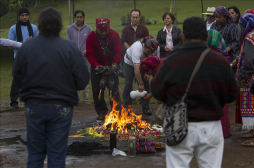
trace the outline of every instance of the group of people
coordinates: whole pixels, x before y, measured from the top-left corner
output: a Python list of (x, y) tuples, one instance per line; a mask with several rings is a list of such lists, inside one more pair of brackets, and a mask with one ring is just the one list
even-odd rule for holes
[[(133, 104), (129, 94), (133, 88), (133, 79), (135, 78), (138, 84), (138, 90), (149, 92), (141, 100), (143, 114), (150, 115), (149, 100), (152, 96), (169, 107), (175, 104), (184, 94), (191, 74), (201, 54), (208, 48), (210, 49), (192, 82), (188, 95), (188, 108), (187, 112), (188, 120), (188, 133), (185, 139), (176, 146), (166, 146), (166, 159), (167, 167), (188, 167), (194, 154), (200, 167), (221, 167), (223, 155), (224, 137), (230, 136), (230, 132), (227, 103), (234, 102), (240, 91), (238, 110), (239, 120), (248, 131), (244, 136), (251, 137), (254, 126), (254, 109), (250, 103), (254, 87), (250, 90), (254, 77), (253, 55), (254, 49), (254, 13), (252, 9), (248, 10), (240, 17), (235, 7), (229, 8), (221, 6), (215, 8), (209, 8), (206, 22), (197, 17), (185, 18), (183, 25), (183, 31), (173, 25), (175, 21), (175, 15), (169, 12), (165, 12), (162, 17), (165, 24), (164, 28), (159, 30), (156, 38), (150, 35), (148, 29), (139, 22), (141, 14), (139, 10), (135, 9), (130, 12), (131, 23), (123, 28), (121, 38), (118, 33), (110, 28), (110, 20), (106, 18), (96, 18), (96, 31), (84, 22), (85, 14), (82, 10), (77, 10), (74, 15), (76, 22), (67, 28), (67, 39), (61, 38), (59, 34), (62, 28), (62, 19), (59, 11), (50, 7), (42, 11), (38, 19), (38, 28), (29, 22), (29, 11), (26, 7), (19, 10), (19, 22), (10, 28), (9, 39), (18, 42), (8, 46), (16, 49), (23, 45), (18, 51), (14, 50), (13, 80), (11, 90), (11, 107), (18, 108), (18, 96), (25, 104), (25, 111), (27, 126), (28, 167), (43, 167), (44, 158), (48, 155), (48, 167), (64, 167), (67, 148), (67, 143), (73, 111), (73, 106), (77, 105), (79, 101), (78, 90), (83, 90), (83, 100), (89, 104), (89, 91), (88, 84), (90, 76), (95, 109), (98, 115), (97, 120), (103, 120), (108, 112), (108, 108), (104, 98), (104, 90), (101, 86), (104, 76), (98, 70), (108, 68), (117, 69), (121, 61), (122, 47), (126, 50), (124, 57), (124, 73), (125, 81), (123, 93), (123, 106), (128, 108)], [(114, 82), (111, 86), (111, 96), (117, 103), (122, 104), (119, 93), (119, 80), (117, 75), (113, 74), (109, 80)], [(232, 60), (239, 49), (239, 57), (238, 62)], [(244, 145), (254, 146), (254, 140), (244, 143)], [(151, 82), (151, 89), (149, 85), (149, 74), (154, 76)], [(235, 75), (232, 70), (234, 66), (238, 67)]]
[[(237, 7), (233, 6), (228, 8), (221, 6), (218, 7), (209, 7), (207, 13), (208, 16), (205, 24), (198, 18), (189, 18), (184, 21), (183, 26), (183, 45), (172, 52), (168, 58), (162, 58), (150, 56), (142, 60), (140, 66), (140, 70), (144, 73), (149, 74), (154, 76), (151, 82), (151, 86), (152, 96), (164, 103), (169, 107), (175, 104), (184, 94), (191, 74), (198, 59), (202, 52), (207, 48), (211, 50), (207, 55), (192, 83), (191, 88), (188, 94), (188, 108), (187, 112), (188, 118), (188, 133), (186, 138), (179, 144), (175, 146), (166, 146), (166, 155), (167, 167), (188, 167), (194, 153), (198, 161), (199, 167), (221, 167), (224, 138), (231, 136), (228, 104), (236, 99), (236, 123), (242, 124), (242, 128), (248, 130), (241, 137), (250, 139), (243, 143), (242, 146), (254, 147), (254, 114), (253, 101), (254, 87), (253, 83), (254, 67), (253, 61), (254, 43), (254, 14), (253, 9), (246, 10), (242, 16)], [(236, 68), (236, 74), (231, 70)], [(240, 55), (235, 59), (233, 57)]]

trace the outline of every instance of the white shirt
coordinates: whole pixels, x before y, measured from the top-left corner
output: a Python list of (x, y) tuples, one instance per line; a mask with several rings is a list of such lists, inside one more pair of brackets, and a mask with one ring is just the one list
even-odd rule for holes
[[(140, 41), (136, 41), (136, 42), (132, 44), (130, 48), (128, 48), (124, 57), (124, 62), (129, 65), (133, 66), (135, 64), (140, 64), (141, 60), (145, 58), (146, 56), (144, 52), (144, 43), (143, 45)], [(159, 58), (159, 55), (157, 55), (161, 52), (160, 51), (158, 46), (157, 52), (156, 50), (153, 54), (154, 56), (158, 56)], [(126, 53), (128, 55), (128, 59), (126, 55)]]
[(169, 32), (168, 29), (167, 30), (166, 25), (163, 30), (164, 32), (166, 29), (167, 34), (166, 39), (166, 47), (173, 47), (173, 43), (172, 34), (171, 34), (173, 26), (171, 28)]
[(209, 22), (207, 20), (206, 25), (207, 30), (211, 30), (210, 29), (212, 25), (215, 21), (211, 23), (207, 23)]

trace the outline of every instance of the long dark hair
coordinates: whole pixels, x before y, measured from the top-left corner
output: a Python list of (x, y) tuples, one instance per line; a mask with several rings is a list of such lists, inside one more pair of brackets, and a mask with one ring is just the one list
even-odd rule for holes
[(239, 22), (239, 20), (241, 16), (239, 9), (235, 6), (232, 6), (228, 7), (228, 12), (231, 8), (232, 9), (238, 14), (238, 16), (235, 22), (237, 25)]

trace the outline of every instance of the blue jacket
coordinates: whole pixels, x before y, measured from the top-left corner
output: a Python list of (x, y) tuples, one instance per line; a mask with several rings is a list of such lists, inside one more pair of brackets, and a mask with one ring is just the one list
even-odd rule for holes
[[(16, 24), (12, 26), (9, 31), (8, 39), (15, 41), (17, 41), (16, 28)], [(23, 39), (22, 43), (23, 41), (24, 43), (29, 36), (29, 34), (27, 26), (25, 26), (21, 25), (21, 28)], [(31, 24), (33, 31), (34, 37), (38, 36), (39, 33), (38, 32), (37, 26), (36, 26), (33, 24)], [(14, 58), (16, 57), (17, 51), (18, 50), (14, 50)]]

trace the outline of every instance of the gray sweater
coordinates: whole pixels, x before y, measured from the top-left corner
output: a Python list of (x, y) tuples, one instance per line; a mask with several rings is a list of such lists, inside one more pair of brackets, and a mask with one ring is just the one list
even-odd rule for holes
[(79, 31), (76, 21), (75, 23), (74, 23), (67, 28), (67, 39), (71, 40), (72, 41), (76, 44), (80, 51), (83, 52), (83, 50), (86, 54), (86, 40), (89, 34), (89, 33), (93, 31), (91, 27), (85, 23), (83, 25)]

